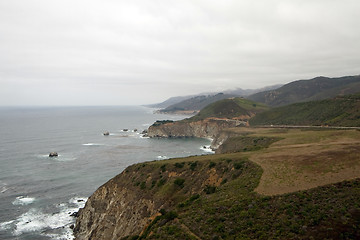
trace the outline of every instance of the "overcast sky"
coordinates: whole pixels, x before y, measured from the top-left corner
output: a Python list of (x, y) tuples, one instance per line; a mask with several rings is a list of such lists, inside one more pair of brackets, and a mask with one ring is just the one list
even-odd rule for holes
[(0, 5), (0, 105), (128, 105), (160, 102), (172, 96), (185, 95), (236, 88), (251, 89), (302, 79), (308, 79), (321, 75), (331, 77), (360, 74), (360, 22), (359, 18), (360, 0), (220, 0), (133, 0), (129, 1), (115, 0), (1, 0)]

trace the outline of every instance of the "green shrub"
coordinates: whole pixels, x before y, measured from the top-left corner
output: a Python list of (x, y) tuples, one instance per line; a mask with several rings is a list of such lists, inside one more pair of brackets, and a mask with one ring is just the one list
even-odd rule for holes
[(159, 212), (163, 215), (165, 215), (167, 213), (165, 209), (162, 208), (162, 210), (161, 208)]
[(176, 168), (183, 168), (184, 166), (184, 162), (181, 163), (177, 162), (174, 164)]
[(196, 195), (192, 195), (189, 200), (192, 201), (196, 200), (196, 199), (200, 198), (200, 195), (198, 194), (194, 194)]
[(159, 126), (163, 124), (170, 123), (174, 122), (172, 121), (174, 120), (158, 120), (151, 126)]
[(177, 178), (176, 180), (175, 178), (174, 184), (180, 187), (181, 188), (185, 187), (184, 186), (185, 179), (181, 178)]
[(178, 214), (177, 213), (173, 211), (170, 211), (168, 212), (164, 215), (164, 217), (167, 221), (168, 220), (172, 220), (178, 217)]
[(207, 185), (206, 186), (203, 191), (207, 194), (210, 194), (215, 193), (216, 189), (216, 187), (215, 186)]
[(210, 162), (209, 164), (209, 168), (212, 168), (216, 166), (216, 163), (214, 162)]
[(243, 168), (245, 162), (243, 161), (239, 162), (234, 163), (234, 168), (238, 170), (239, 169)]
[(227, 178), (226, 178), (222, 180), (221, 185), (225, 184), (227, 182)]
[(162, 179), (164, 178), (160, 179), (158, 183), (157, 184), (158, 187), (160, 187), (164, 185), (166, 181), (166, 179)]
[(157, 181), (155, 180), (153, 180), (152, 183), (151, 188), (153, 188), (155, 186)]
[(191, 162), (190, 164), (190, 168), (191, 170), (195, 170), (196, 166), (197, 166), (197, 162)]

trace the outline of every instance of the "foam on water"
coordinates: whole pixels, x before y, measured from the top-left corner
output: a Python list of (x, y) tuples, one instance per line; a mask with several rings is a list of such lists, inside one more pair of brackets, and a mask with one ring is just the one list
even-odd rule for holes
[(203, 147), (199, 148), (205, 152), (210, 153), (214, 153), (216, 152), (212, 150), (210, 146), (211, 145), (204, 145), (206, 146), (201, 146)]
[(28, 205), (34, 202), (35, 200), (35, 198), (29, 197), (19, 196), (11, 203), (14, 205)]
[(98, 143), (85, 143), (81, 145), (85, 146), (104, 146), (104, 144)]
[(165, 156), (157, 156), (158, 161), (159, 160), (162, 160), (169, 159), (169, 157)]
[[(208, 154), (198, 148), (209, 142), (194, 139), (180, 140), (155, 139), (151, 140), (144, 138), (142, 132), (155, 121), (176, 118), (181, 120), (180, 116), (173, 117), (166, 115), (154, 115), (149, 109), (136, 107), (60, 107), (62, 108), (43, 108), (11, 109), (11, 111), (0, 111), (0, 121), (3, 125), (4, 134), (0, 138), (1, 168), (0, 195), (0, 228), (4, 230), (0, 234), (0, 238), (25, 240), (49, 238), (54, 239), (72, 239), (70, 226), (76, 219), (70, 215), (86, 202), (76, 198), (70, 200), (76, 193), (86, 196), (92, 194), (96, 188), (121, 171), (127, 166), (138, 162), (201, 154)], [(59, 157), (48, 157), (51, 151), (57, 152)], [(104, 130), (109, 131), (111, 136), (103, 136)], [(122, 132), (123, 128), (128, 128), (128, 132)], [(132, 130), (139, 129), (136, 133)]]
[(48, 158), (50, 160), (60, 161), (61, 162), (72, 161), (76, 160), (76, 157), (65, 155), (60, 154), (56, 157), (49, 157), (49, 154), (38, 154), (37, 157), (43, 159)]
[(3, 193), (7, 191), (8, 189), (7, 184), (4, 182), (0, 181), (0, 193)]
[(9, 189), (5, 186), (3, 186), (2, 185), (1, 190), (0, 192), (3, 193), (7, 191)]
[(8, 221), (6, 222), (0, 223), (0, 230), (7, 230), (11, 229), (11, 224), (16, 220), (10, 220), (12, 221)]
[[(15, 219), (7, 222), (0, 223), (0, 230), (12, 230), (13, 236), (18, 236), (25, 233), (34, 232), (41, 232), (42, 235), (51, 237), (53, 239), (74, 239), (70, 225), (75, 222), (75, 218), (71, 215), (76, 212), (85, 205), (87, 198), (75, 197), (69, 200), (68, 203), (62, 203), (57, 205), (56, 207), (58, 211), (54, 213), (45, 213), (41, 210), (36, 208), (32, 208)], [(14, 202), (18, 200), (20, 202), (27, 202), (34, 198), (23, 197), (21, 196), (16, 198)]]

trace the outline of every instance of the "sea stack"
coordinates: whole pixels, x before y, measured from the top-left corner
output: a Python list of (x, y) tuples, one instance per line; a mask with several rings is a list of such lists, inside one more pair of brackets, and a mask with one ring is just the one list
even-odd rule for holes
[(51, 152), (49, 155), (49, 157), (57, 157), (58, 155), (58, 153), (56, 152)]

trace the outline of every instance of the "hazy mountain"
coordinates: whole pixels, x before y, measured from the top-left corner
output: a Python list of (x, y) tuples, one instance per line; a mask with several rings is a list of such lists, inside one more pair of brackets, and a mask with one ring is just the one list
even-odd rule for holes
[(187, 96), (182, 96), (172, 97), (168, 99), (163, 102), (159, 103), (144, 105), (144, 106), (152, 108), (167, 108), (167, 107), (172, 105), (178, 103), (187, 99), (189, 99), (195, 96), (196, 95), (189, 95)]
[(347, 76), (345, 77), (333, 78), (321, 77), (317, 77), (313, 79), (307, 80), (301, 80), (292, 82), (285, 85), (277, 89), (261, 92), (248, 96), (247, 98), (257, 102), (261, 102), (271, 106), (280, 106), (298, 102), (304, 102), (314, 100), (318, 100), (330, 98), (340, 95), (352, 94), (355, 93), (360, 92), (360, 76)]
[(262, 88), (256, 89), (243, 89), (239, 88), (232, 90), (228, 90), (224, 91), (224, 93), (244, 97), (260, 92), (276, 89), (284, 85), (282, 84), (276, 84), (278, 85), (267, 86)]
[(217, 93), (219, 94), (211, 95), (206, 95), (196, 96), (192, 98), (184, 100), (180, 102), (167, 107), (167, 108), (160, 110), (160, 112), (166, 113), (177, 112), (181, 111), (182, 112), (195, 112), (200, 110), (212, 103), (220, 100), (228, 98), (235, 97), (235, 95), (226, 94), (222, 93)]
[[(220, 93), (216, 92), (212, 92), (208, 93), (203, 93), (195, 95), (182, 96), (172, 97), (164, 101), (164, 102), (146, 105), (144, 106), (155, 108), (162, 108), (165, 110), (162, 112), (171, 112), (178, 108), (187, 111), (189, 110), (198, 111), (200, 110), (207, 105), (203, 104), (208, 100), (207, 104), (215, 101), (223, 99), (221, 96), (219, 99), (219, 96), (213, 97)], [(267, 86), (267, 87), (256, 89), (244, 89), (238, 88), (230, 90), (223, 91), (224, 94), (223, 98), (231, 97), (244, 97), (260, 92), (269, 90), (276, 89), (283, 85), (279, 84), (277, 85)]]

